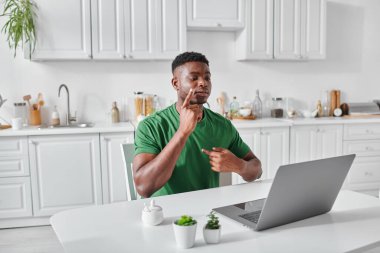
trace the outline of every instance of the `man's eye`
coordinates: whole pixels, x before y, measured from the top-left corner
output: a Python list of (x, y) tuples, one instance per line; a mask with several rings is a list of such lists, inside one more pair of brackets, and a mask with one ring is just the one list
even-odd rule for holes
[(191, 79), (193, 81), (195, 81), (199, 78), (196, 76), (192, 76)]
[(211, 79), (211, 77), (205, 77), (206, 82), (207, 81), (210, 81)]

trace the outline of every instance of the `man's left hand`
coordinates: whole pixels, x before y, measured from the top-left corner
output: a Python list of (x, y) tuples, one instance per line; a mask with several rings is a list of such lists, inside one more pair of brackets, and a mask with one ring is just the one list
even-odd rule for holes
[(211, 151), (204, 149), (202, 149), (202, 152), (209, 156), (211, 167), (211, 169), (217, 172), (233, 172), (238, 173), (243, 169), (245, 165), (245, 161), (237, 157), (231, 152), (227, 149), (222, 148), (218, 147), (214, 147)]

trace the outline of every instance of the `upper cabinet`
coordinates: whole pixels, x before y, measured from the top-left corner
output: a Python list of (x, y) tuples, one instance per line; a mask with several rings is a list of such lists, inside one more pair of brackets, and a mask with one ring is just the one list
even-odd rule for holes
[(32, 56), (34, 60), (55, 59), (107, 59), (111, 60), (156, 59), (171, 59), (181, 52), (186, 51), (186, 31), (185, 0), (114, 0), (110, 1), (100, 0), (71, 0), (55, 3), (45, 0), (37, 0), (38, 9), (37, 32), (37, 41), (36, 49)]
[(186, 33), (185, 4), (184, 0), (115, 0), (111, 1), (101, 0), (92, 0), (91, 4), (92, 12), (92, 27), (93, 59), (126, 59), (130, 60), (139, 59), (173, 59), (177, 54), (186, 50)]
[(281, 59), (325, 59), (326, 43), (326, 0), (275, 0), (274, 19), (274, 58)]
[(237, 33), (236, 46), (236, 50), (237, 58), (241, 60), (252, 59), (273, 59), (273, 0), (248, 0), (246, 3), (246, 28), (240, 32)]
[(109, 1), (99, 0), (95, 0), (91, 2), (92, 16), (92, 51), (94, 59), (124, 59), (125, 53), (124, 40), (125, 42), (124, 33), (124, 0), (118, 0)]
[(187, 27), (194, 30), (198, 29), (203, 30), (238, 30), (244, 28), (244, 0), (187, 0)]
[[(69, 0), (61, 1), (39, 0), (34, 0), (38, 6), (36, 25), (36, 35), (37, 41), (35, 50), (31, 58), (35, 60), (56, 59), (91, 59), (91, 19), (90, 0)], [(25, 52), (25, 58), (29, 56), (29, 52)]]
[(317, 59), (324, 59), (326, 50), (326, 0), (247, 0), (246, 17), (246, 28), (237, 34), (237, 42), (236, 44), (237, 58), (241, 60), (258, 59), (275, 59), (294, 60)]

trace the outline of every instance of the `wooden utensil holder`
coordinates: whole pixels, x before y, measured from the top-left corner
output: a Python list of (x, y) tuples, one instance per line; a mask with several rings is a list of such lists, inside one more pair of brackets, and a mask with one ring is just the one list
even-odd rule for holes
[(38, 110), (31, 109), (30, 112), (30, 125), (35, 125), (33, 126), (41, 125), (41, 112), (42, 111)]

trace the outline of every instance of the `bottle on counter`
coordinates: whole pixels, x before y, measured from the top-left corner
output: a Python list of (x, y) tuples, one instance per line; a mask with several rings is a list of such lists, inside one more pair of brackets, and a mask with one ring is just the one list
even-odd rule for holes
[(52, 111), (51, 120), (51, 125), (55, 126), (59, 126), (60, 124), (60, 118), (59, 114), (57, 110), (57, 106), (54, 106), (54, 110)]
[(317, 117), (323, 117), (323, 110), (321, 100), (318, 100), (317, 103)]
[(262, 102), (259, 95), (259, 91), (257, 88), (256, 92), (256, 96), (253, 102), (253, 115), (258, 119), (262, 118)]
[(117, 103), (115, 100), (112, 104), (111, 116), (112, 118), (112, 123), (118, 123), (120, 122), (120, 118), (119, 109), (117, 107)]
[(239, 106), (239, 101), (238, 103), (237, 99), (235, 95), (233, 98), (233, 100), (230, 104), (230, 108), (229, 112), (230, 114), (230, 118), (232, 118), (232, 119), (237, 117), (238, 116)]
[(329, 117), (330, 115), (329, 116), (330, 108), (330, 93), (327, 89), (326, 91), (324, 91), (322, 98), (322, 104), (323, 116), (325, 117)]

